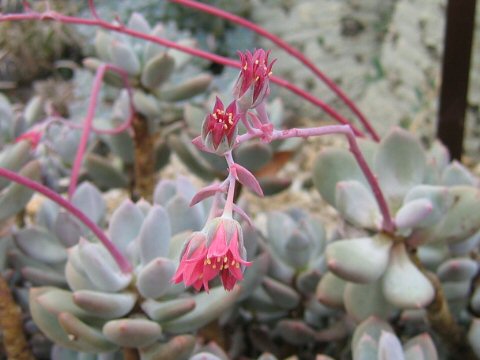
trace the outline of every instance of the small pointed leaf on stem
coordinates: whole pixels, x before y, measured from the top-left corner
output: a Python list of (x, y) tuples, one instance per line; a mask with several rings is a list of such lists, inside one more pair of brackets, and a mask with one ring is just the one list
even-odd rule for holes
[(209, 197), (213, 196), (217, 193), (221, 192), (222, 193), (226, 193), (227, 189), (226, 187), (219, 183), (214, 183), (203, 188), (198, 192), (195, 195), (192, 199), (190, 203), (190, 207), (196, 204)]
[(248, 170), (242, 166), (238, 164), (234, 164), (230, 166), (230, 170), (235, 178), (243, 185), (255, 192), (258, 196), (263, 196), (263, 192), (258, 181), (252, 173)]

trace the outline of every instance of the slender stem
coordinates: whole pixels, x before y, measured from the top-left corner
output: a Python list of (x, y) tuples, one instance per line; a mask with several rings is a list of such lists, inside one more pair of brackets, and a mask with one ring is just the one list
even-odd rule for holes
[[(269, 140), (270, 141), (295, 137), (307, 138), (313, 136), (321, 136), (331, 134), (342, 134), (346, 136), (348, 140), (350, 149), (369, 184), (383, 217), (383, 222), (382, 226), (383, 230), (390, 233), (395, 230), (395, 226), (391, 216), (389, 208), (375, 175), (373, 173), (369, 167), (356, 141), (355, 135), (349, 125), (331, 125), (314, 128), (301, 129), (295, 128), (284, 130), (273, 130), (273, 134)], [(235, 147), (246, 141), (255, 138), (263, 137), (263, 131), (254, 128), (254, 133), (240, 135), (237, 138)]]
[(4, 348), (8, 359), (25, 360), (33, 360), (35, 359), (31, 351), (24, 334), (23, 329), (22, 313), (20, 309), (13, 299), (9, 286), (1, 274), (0, 275), (0, 329), (2, 333)]
[(122, 271), (126, 273), (131, 272), (131, 266), (127, 259), (123, 255), (97, 225), (88, 218), (84, 213), (69, 202), (53, 191), (41, 184), (7, 169), (0, 167), (0, 177), (8, 178), (10, 180), (25, 186), (44, 195), (65, 209), (73, 215), (94, 233), (110, 253)]
[(128, 84), (128, 78), (124, 70), (116, 66), (109, 64), (102, 64), (98, 69), (95, 77), (90, 98), (86, 116), (84, 121), (82, 133), (76, 154), (72, 168), (69, 187), (68, 190), (68, 198), (71, 199), (76, 189), (79, 175), (84, 155), (92, 128), (92, 125), (96, 109), (97, 102), (103, 79), (104, 76), (107, 70), (112, 70), (118, 73), (124, 77), (124, 81)]
[[(226, 202), (224, 207), (224, 211), (223, 214), (232, 217), (232, 212), (234, 201), (235, 186), (236, 182), (235, 178), (230, 172), (228, 176), (229, 185)], [(227, 162), (229, 167), (229, 172), (231, 167), (231, 166), (234, 165), (234, 162), (231, 150), (225, 154), (225, 158)]]
[(199, 10), (227, 20), (247, 28), (268, 39), (291, 55), (296, 58), (308, 68), (336, 94), (350, 109), (357, 117), (371, 135), (375, 141), (381, 140), (375, 130), (368, 120), (358, 108), (355, 104), (343, 91), (338, 85), (324, 73), (311, 61), (301, 52), (280, 38), (258, 25), (243, 18), (216, 7), (190, 0), (168, 0), (174, 3)]
[[(156, 43), (160, 45), (178, 50), (197, 57), (203, 58), (216, 63), (236, 68), (240, 68), (240, 63), (234, 60), (198, 49), (182, 45), (166, 39), (154, 36), (130, 29), (121, 24), (113, 24), (97, 18), (93, 19), (87, 19), (64, 15), (54, 11), (49, 11), (41, 13), (11, 14), (0, 14), (0, 22), (5, 21), (16, 21), (35, 20), (46, 21), (53, 20), (64, 23), (101, 27), (101, 28), (125, 34), (133, 37)], [(273, 75), (270, 80), (296, 94), (315, 105), (321, 108), (338, 122), (342, 124), (349, 124), (356, 136), (365, 137), (364, 133), (358, 129), (344, 117), (324, 102), (300, 88), (282, 78)]]
[(155, 162), (154, 139), (149, 130), (148, 122), (144, 117), (137, 113), (134, 118), (133, 124), (134, 134), (134, 151), (135, 155), (134, 160), (134, 177), (135, 195), (142, 197), (147, 200), (151, 200), (155, 184)]

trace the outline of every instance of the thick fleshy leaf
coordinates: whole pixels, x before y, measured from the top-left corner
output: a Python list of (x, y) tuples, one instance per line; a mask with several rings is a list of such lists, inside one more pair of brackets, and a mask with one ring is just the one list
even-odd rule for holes
[(155, 89), (158, 87), (170, 77), (173, 71), (175, 66), (175, 62), (173, 58), (167, 53), (163, 53), (155, 56), (147, 61), (142, 71), (141, 78), (141, 83), (147, 88), (151, 90)]
[(262, 282), (265, 290), (269, 295), (273, 303), (274, 303), (283, 309), (289, 310), (293, 309), (299, 305), (300, 299), (300, 295), (292, 288), (284, 284), (269, 277), (265, 277)]
[(326, 255), (328, 267), (334, 274), (348, 281), (360, 283), (368, 283), (377, 280), (384, 272), (388, 264), (389, 260), (390, 249), (393, 243), (391, 239), (381, 234), (378, 234), (371, 238), (366, 238), (352, 239), (336, 241), (328, 245), (326, 249)]
[(198, 204), (192, 207), (189, 206), (190, 199), (187, 199), (181, 196), (177, 195), (167, 203), (166, 209), (169, 215), (171, 224), (172, 234), (176, 234), (183, 231), (190, 230), (196, 231), (201, 229), (204, 224), (204, 214), (203, 209), (199, 206), (202, 204)]
[(106, 205), (101, 193), (94, 185), (89, 182), (82, 182), (78, 187), (75, 192), (72, 198), (72, 203), (86, 215), (89, 219), (98, 224), (102, 220), (105, 215), (106, 209)]
[(35, 259), (48, 264), (55, 264), (63, 262), (67, 259), (67, 253), (65, 249), (51, 233), (39, 227), (30, 227), (19, 230), (15, 235), (14, 238), (17, 244), (24, 253)]
[[(207, 74), (200, 74), (193, 77), (186, 80), (186, 81), (179, 84), (168, 86), (163, 87), (158, 91), (156, 93), (159, 99), (166, 101), (172, 102), (186, 100), (193, 97), (206, 91), (210, 85), (213, 79), (211, 75)], [(203, 111), (203, 117), (205, 114)]]
[(65, 277), (63, 273), (57, 271), (40, 268), (27, 266), (21, 269), (21, 273), (24, 279), (30, 281), (33, 285), (38, 286), (51, 286), (66, 287), (67, 285)]
[(193, 331), (207, 324), (218, 317), (233, 305), (241, 293), (241, 287), (235, 287), (232, 291), (227, 292), (221, 287), (216, 287), (211, 290), (210, 293), (200, 293), (193, 296), (196, 306), (194, 310), (178, 318), (164, 324), (163, 327), (166, 331), (173, 333), (181, 333), (187, 331)]
[(422, 225), (428, 217), (432, 214), (433, 210), (433, 204), (427, 199), (416, 199), (405, 204), (399, 209), (395, 217), (395, 224), (399, 230), (405, 230), (414, 227), (418, 227)]
[(377, 342), (372, 339), (369, 335), (365, 334), (359, 340), (357, 346), (353, 350), (353, 360), (365, 360), (378, 359), (378, 347)]
[[(253, 264), (245, 269), (244, 278), (241, 283), (242, 291), (238, 299), (239, 302), (246, 299), (259, 287), (263, 280), (268, 270), (269, 265), (270, 261), (270, 257), (268, 253), (263, 253), (254, 259)], [(245, 228), (244, 230), (244, 238), (247, 238)]]
[(441, 176), (441, 183), (446, 186), (459, 186), (463, 185), (468, 186), (478, 186), (478, 181), (475, 177), (467, 168), (457, 161), (455, 160), (444, 169)]
[[(31, 152), (31, 143), (28, 141), (20, 141), (13, 144), (5, 146), (0, 153), (0, 167), (16, 172), (26, 163), (30, 156)], [(0, 190), (4, 188), (9, 182), (7, 178), (0, 177)]]
[(271, 161), (273, 154), (272, 148), (270, 146), (259, 141), (245, 144), (235, 150), (234, 155), (237, 162), (238, 163), (243, 166), (254, 172), (260, 169)]
[(129, 313), (133, 309), (137, 296), (133, 293), (109, 293), (87, 290), (81, 290), (73, 292), (73, 300), (75, 304), (89, 313), (104, 319), (109, 319), (121, 317)]
[(135, 76), (139, 74), (141, 67), (139, 60), (133, 49), (128, 45), (121, 42), (117, 40), (112, 40), (109, 45), (109, 55), (113, 63), (118, 66), (125, 70), (129, 75)]
[(335, 197), (336, 208), (343, 216), (346, 220), (354, 225), (364, 228), (371, 229), (380, 229), (382, 218), (376, 201), (371, 191), (364, 186), (361, 182), (354, 180), (349, 181), (341, 181), (337, 183)]
[(94, 42), (96, 53), (100, 59), (106, 62), (110, 62), (110, 54), (108, 50), (109, 47), (113, 40), (111, 36), (107, 33), (105, 31), (99, 30), (96, 33), (96, 34)]
[(79, 256), (84, 270), (90, 281), (101, 290), (108, 292), (116, 292), (125, 288), (130, 282), (133, 275), (124, 273), (120, 270), (109, 252), (100, 244), (91, 243), (81, 239), (78, 245)]
[(67, 312), (61, 312), (58, 316), (58, 321), (60, 325), (66, 333), (71, 341), (75, 343), (75, 347), (87, 352), (104, 352), (111, 351), (117, 348), (117, 346), (111, 342), (107, 340), (100, 330), (91, 326), (86, 324), (75, 316)]
[[(173, 57), (175, 59), (175, 63), (176, 69), (180, 69), (186, 65), (190, 60), (192, 57), (192, 55), (182, 51), (171, 49), (169, 49), (169, 55)], [(197, 41), (193, 39), (185, 38), (187, 39), (182, 39), (176, 42), (180, 45), (192, 48), (195, 48), (197, 45)]]
[(137, 280), (137, 287), (141, 295), (146, 298), (151, 298), (155, 299), (160, 297), (167, 292), (172, 284), (171, 281), (176, 269), (176, 265), (172, 260), (165, 258), (157, 257), (151, 261), (139, 272)]
[(286, 248), (287, 242), (290, 237), (293, 233), (297, 227), (297, 225), (293, 219), (285, 213), (277, 211), (269, 212), (267, 216), (267, 235), (269, 243), (271, 244), (275, 252), (281, 256), (284, 261), (288, 258), (288, 254)]
[(150, 25), (143, 15), (137, 12), (133, 12), (129, 19), (128, 24), (127, 22), (127, 27), (133, 30), (144, 33), (149, 34), (151, 31)]
[(393, 334), (391, 332), (383, 331), (381, 334), (378, 345), (378, 360), (405, 360), (403, 351), (402, 346), (399, 339)]
[(377, 316), (381, 318), (386, 318), (392, 310), (391, 306), (384, 298), (381, 281), (376, 281), (369, 284), (363, 284), (347, 283), (344, 290), (343, 299), (347, 313), (359, 322), (364, 320), (371, 316)]
[(68, 248), (77, 244), (80, 238), (83, 234), (82, 226), (71, 214), (61, 209), (55, 221), (54, 228), (54, 232), (57, 237), (63, 245)]
[(278, 334), (280, 336), (286, 341), (291, 344), (298, 345), (303, 345), (314, 342), (316, 337), (315, 331), (303, 321), (297, 320), (284, 319), (279, 321), (274, 329), (274, 334)]
[(381, 142), (377, 151), (374, 163), (375, 171), (382, 188), (388, 198), (390, 205), (393, 209), (398, 208), (405, 194), (414, 186), (422, 183), (424, 177), (426, 166), (426, 155), (421, 144), (413, 135), (402, 129), (396, 128), (389, 133)]
[(359, 345), (364, 337), (367, 336), (377, 344), (383, 332), (387, 332), (394, 333), (392, 327), (386, 321), (374, 316), (372, 316), (365, 320), (356, 327), (351, 341), (352, 349), (355, 354), (355, 350)]
[(468, 338), (470, 345), (477, 356), (478, 357), (480, 357), (480, 340), (479, 342), (480, 336), (480, 319), (475, 317), (471, 323), (468, 333)]
[(127, 199), (116, 209), (111, 218), (109, 225), (108, 232), (112, 240), (122, 253), (126, 255), (128, 245), (139, 235), (144, 219), (143, 213), (141, 211), (133, 202)]
[[(4, 220), (14, 215), (22, 210), (30, 200), (33, 194), (33, 190), (16, 183), (12, 183), (0, 192), (0, 221)], [(41, 171), (40, 162), (37, 160), (33, 160), (25, 165), (20, 172), (21, 175), (35, 181), (39, 181), (41, 176)]]
[(125, 188), (128, 184), (128, 180), (124, 173), (123, 173), (115, 166), (111, 162), (111, 161), (104, 158), (95, 154), (89, 153), (85, 159), (85, 167), (88, 173), (88, 174), (95, 183), (102, 188)]
[(438, 268), (437, 273), (438, 276), (441, 281), (468, 281), (472, 279), (477, 273), (479, 266), (477, 262), (469, 258), (454, 258), (446, 261)]
[(313, 173), (313, 181), (315, 186), (320, 193), (323, 199), (327, 201), (330, 205), (335, 206), (335, 195), (337, 183), (341, 181), (356, 180), (368, 186), (364, 177), (352, 154), (346, 150), (340, 149), (326, 149), (320, 153), (315, 162)]
[(258, 181), (252, 173), (248, 170), (242, 166), (238, 164), (233, 164), (230, 168), (234, 177), (243, 185), (255, 192), (258, 196), (263, 196), (263, 192)]
[(260, 185), (265, 196), (269, 196), (277, 194), (285, 190), (291, 186), (292, 180), (288, 178), (284, 178), (273, 176), (263, 176), (258, 179)]
[(344, 292), (347, 282), (339, 277), (328, 271), (322, 278), (318, 284), (316, 291), (316, 296), (319, 301), (323, 304), (330, 307), (335, 307), (342, 308), (344, 305), (343, 299), (344, 297)]
[(151, 345), (162, 337), (162, 327), (157, 323), (146, 319), (136, 318), (138, 319), (131, 318), (133, 319), (124, 319), (112, 320), (106, 323), (103, 327), (103, 334), (111, 341), (119, 346), (133, 348), (142, 348)]
[(140, 258), (142, 265), (145, 265), (155, 258), (160, 257), (166, 257), (168, 254), (168, 250), (170, 242), (171, 234), (170, 222), (168, 214), (164, 208), (158, 205), (154, 205), (152, 209), (150, 210), (143, 223), (137, 240), (138, 244)]
[(191, 298), (187, 297), (188, 298), (181, 298), (170, 300), (156, 301), (152, 299), (148, 299), (141, 304), (142, 310), (152, 319), (158, 322), (167, 322), (174, 319), (186, 314), (194, 309), (196, 305), (195, 300)]
[(149, 347), (140, 349), (140, 355), (142, 360), (188, 360), (194, 349), (196, 341), (195, 337), (191, 335), (180, 335), (172, 338), (166, 343), (158, 343), (153, 345)]
[[(432, 339), (428, 333), (423, 333), (411, 339), (404, 345), (405, 357), (408, 360), (422, 360), (420, 359), (429, 360), (438, 360), (438, 354), (435, 345), (432, 340)], [(412, 353), (417, 351), (412, 349), (420, 349), (420, 353), (421, 357), (414, 357)]]
[(435, 292), (433, 287), (430, 282), (411, 261), (408, 255), (404, 243), (398, 243), (393, 248), (390, 263), (383, 278), (383, 288), (386, 299), (392, 304), (402, 309), (410, 309), (421, 308), (429, 304), (433, 299)]

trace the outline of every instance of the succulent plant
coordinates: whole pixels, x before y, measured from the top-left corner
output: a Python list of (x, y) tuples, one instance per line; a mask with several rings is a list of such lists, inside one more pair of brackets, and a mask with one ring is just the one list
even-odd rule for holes
[[(395, 309), (412, 309), (425, 307), (433, 300), (434, 289), (429, 280), (412, 260), (412, 249), (417, 249), (420, 262), (429, 251), (442, 251), (442, 246), (460, 246), (477, 231), (480, 225), (479, 204), (474, 200), (478, 195), (478, 190), (474, 185), (476, 180), (463, 167), (456, 163), (448, 164), (448, 154), (437, 144), (428, 154), (411, 134), (396, 128), (376, 146), (369, 143), (362, 143), (365, 156), (373, 168), (383, 190), (395, 224), (395, 230), (392, 234), (382, 230), (382, 216), (361, 172), (348, 152), (340, 149), (328, 149), (319, 155), (314, 170), (314, 182), (322, 196), (328, 203), (334, 206), (348, 223), (363, 230), (365, 235), (360, 238), (339, 240), (327, 245), (326, 256), (328, 267), (331, 272), (324, 276), (317, 289), (317, 295), (324, 304), (344, 306), (349, 314), (360, 321), (371, 315), (387, 317)], [(339, 287), (344, 288), (342, 296), (339, 292)]]

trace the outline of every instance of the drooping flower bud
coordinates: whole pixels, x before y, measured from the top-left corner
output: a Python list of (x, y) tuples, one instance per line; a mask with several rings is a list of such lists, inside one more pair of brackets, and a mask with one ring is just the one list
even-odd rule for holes
[(235, 142), (235, 139), (238, 132), (237, 127), (239, 116), (237, 113), (236, 101), (234, 101), (225, 109), (221, 100), (217, 96), (215, 105), (212, 113), (207, 115), (202, 125), (202, 140), (204, 145), (209, 149), (217, 154), (221, 155), (232, 148)]
[(253, 54), (248, 50), (244, 53), (238, 52), (242, 67), (234, 88), (234, 96), (237, 100), (241, 111), (243, 112), (258, 106), (270, 92), (269, 86), (269, 82), (275, 60), (269, 63), (268, 59), (270, 52), (262, 49), (256, 49)]
[(203, 286), (208, 293), (209, 289), (209, 282), (219, 275), (223, 285), (226, 290), (232, 290), (237, 281), (241, 281), (243, 278), (244, 267), (252, 264), (246, 261), (246, 252), (243, 241), (243, 236), (241, 226), (236, 220), (225, 217), (219, 217), (209, 221), (201, 232), (195, 232), (190, 237), (181, 256), (180, 264), (172, 280), (175, 283), (184, 282), (186, 286), (192, 285), (196, 290), (200, 290)]

